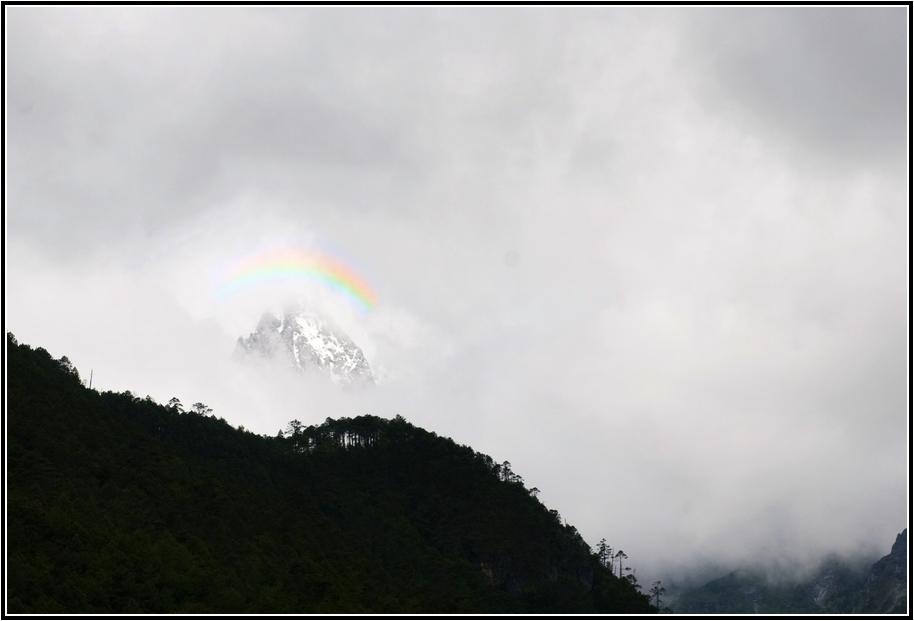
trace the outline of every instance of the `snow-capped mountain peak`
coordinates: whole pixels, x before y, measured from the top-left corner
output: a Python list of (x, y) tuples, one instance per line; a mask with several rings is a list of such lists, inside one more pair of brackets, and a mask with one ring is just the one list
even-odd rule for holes
[(252, 356), (285, 363), (300, 372), (317, 371), (327, 373), (335, 384), (347, 386), (355, 384), (375, 384), (375, 379), (361, 349), (344, 333), (327, 319), (313, 312), (299, 308), (289, 308), (279, 317), (269, 312), (263, 315), (255, 331), (246, 338), (239, 337), (235, 353), (236, 357), (246, 358)]

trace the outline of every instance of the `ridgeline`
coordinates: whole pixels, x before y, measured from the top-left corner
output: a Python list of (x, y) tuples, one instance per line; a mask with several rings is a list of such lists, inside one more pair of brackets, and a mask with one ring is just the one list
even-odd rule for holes
[(657, 611), (629, 577), (618, 578), (591, 550), (573, 526), (564, 525), (557, 511), (547, 509), (509, 466), (403, 420), (364, 416), (307, 427), (293, 420), (286, 432), (270, 438), (232, 427), (199, 404), (189, 413), (175, 399), (166, 406), (128, 393), (98, 392), (86, 388), (66, 357), (56, 360), (42, 348), (32, 349), (7, 335), (7, 613), (648, 613)]

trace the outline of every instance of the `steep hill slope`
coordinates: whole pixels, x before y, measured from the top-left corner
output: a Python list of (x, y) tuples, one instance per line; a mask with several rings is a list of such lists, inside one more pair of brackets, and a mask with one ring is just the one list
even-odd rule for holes
[(907, 601), (906, 592), (908, 583), (907, 574), (907, 529), (898, 534), (889, 554), (883, 557), (872, 566), (867, 581), (854, 612), (865, 613), (907, 613)]
[(527, 491), (509, 466), (405, 422), (366, 416), (305, 427), (294, 420), (287, 432), (272, 439), (247, 432), (200, 412), (184, 412), (177, 402), (166, 407), (128, 393), (98, 393), (85, 388), (69, 362), (8, 339), (7, 469), (8, 476), (7, 603), (9, 613), (99, 613), (564, 612), (653, 612), (649, 602), (629, 581), (612, 576), (577, 533)]

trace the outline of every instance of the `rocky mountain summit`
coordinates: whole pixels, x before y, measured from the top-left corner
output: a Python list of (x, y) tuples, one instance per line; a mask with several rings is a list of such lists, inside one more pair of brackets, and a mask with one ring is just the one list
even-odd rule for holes
[(376, 380), (362, 351), (347, 335), (329, 320), (313, 312), (299, 308), (289, 308), (279, 317), (270, 312), (264, 313), (255, 330), (246, 338), (239, 337), (236, 344), (235, 359), (263, 359), (278, 362), (301, 372), (318, 372), (326, 374), (333, 383), (346, 387), (361, 386), (375, 384)]

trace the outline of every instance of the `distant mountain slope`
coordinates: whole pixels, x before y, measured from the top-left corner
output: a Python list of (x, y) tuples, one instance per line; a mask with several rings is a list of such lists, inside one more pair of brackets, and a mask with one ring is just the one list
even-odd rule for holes
[(69, 362), (8, 339), (7, 613), (368, 613), (653, 612), (646, 596), (603, 566), (575, 530), (539, 502), (505, 464), (405, 422), (366, 416), (309, 426), (292, 421), (287, 432), (270, 439), (235, 428), (205, 413), (202, 403), (186, 414), (177, 401), (166, 407), (128, 393), (98, 393), (85, 388)]
[(325, 318), (297, 307), (286, 309), (280, 318), (268, 312), (263, 315), (254, 332), (245, 338), (239, 337), (236, 346), (235, 356), (242, 359), (251, 357), (279, 362), (298, 371), (307, 372), (313, 371), (326, 373), (335, 384), (346, 386), (359, 386), (376, 383), (371, 369), (361, 349), (344, 333)]
[(837, 559), (830, 559), (822, 564), (812, 578), (794, 583), (772, 582), (764, 573), (747, 570), (738, 570), (695, 589), (682, 593), (670, 605), (676, 613), (701, 614), (801, 614), (906, 613), (906, 530), (898, 535), (890, 554), (871, 565), (864, 563), (852, 565)]
[(854, 611), (861, 613), (907, 613), (907, 529), (897, 536), (889, 554), (882, 558), (873, 565), (868, 579), (859, 602)]

